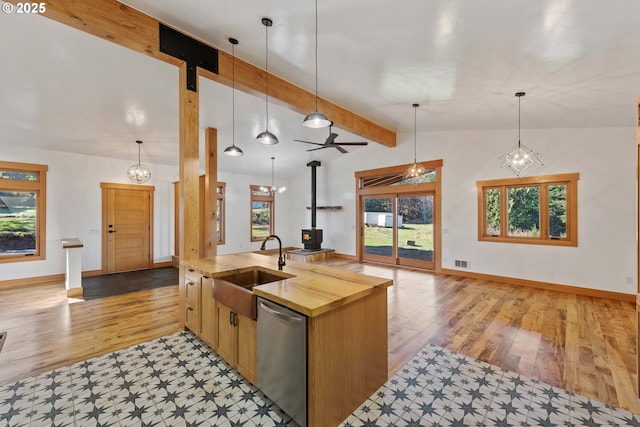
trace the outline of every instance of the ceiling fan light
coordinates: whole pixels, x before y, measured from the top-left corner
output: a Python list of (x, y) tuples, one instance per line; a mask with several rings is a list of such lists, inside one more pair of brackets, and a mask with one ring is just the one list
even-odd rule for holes
[(303, 126), (311, 128), (322, 128), (330, 126), (332, 122), (328, 118), (325, 114), (316, 111), (311, 113), (306, 116), (303, 122)]
[(272, 133), (267, 130), (265, 131), (260, 133), (256, 138), (256, 142), (257, 142), (264, 145), (273, 145), (278, 144), (279, 141), (277, 137)]
[(235, 157), (241, 156), (244, 154), (242, 150), (238, 147), (234, 145), (227, 147), (224, 151), (224, 155)]

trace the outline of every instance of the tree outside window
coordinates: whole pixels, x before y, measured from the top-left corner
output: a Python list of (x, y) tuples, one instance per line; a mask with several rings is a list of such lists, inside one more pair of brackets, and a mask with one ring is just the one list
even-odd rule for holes
[(264, 189), (268, 187), (252, 185), (250, 187), (251, 197), (250, 201), (251, 205), (251, 241), (260, 241), (274, 233), (274, 223), (275, 199), (272, 192)]
[(27, 261), (45, 258), (46, 233), (45, 229), (46, 221), (46, 172), (48, 167), (44, 165), (30, 164), (0, 161), (0, 262), (6, 262)]
[(548, 244), (571, 246), (577, 246), (577, 184), (579, 173), (487, 181), (478, 181), (479, 219), (479, 240), (521, 243)]

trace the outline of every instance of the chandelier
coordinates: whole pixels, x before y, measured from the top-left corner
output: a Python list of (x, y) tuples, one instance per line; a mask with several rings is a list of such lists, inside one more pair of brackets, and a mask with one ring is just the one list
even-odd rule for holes
[(260, 187), (260, 191), (264, 192), (268, 192), (272, 194), (278, 193), (282, 193), (286, 191), (286, 187), (277, 187), (275, 184), (274, 175), (275, 177), (274, 170), (274, 163), (275, 157), (272, 156), (271, 159), (272, 163), (271, 180), (271, 185), (270, 187), (262, 186)]
[(419, 104), (415, 103), (411, 106), (414, 108), (414, 162), (409, 167), (406, 171), (404, 175), (404, 179), (415, 178), (422, 175), (426, 173), (426, 170), (423, 165), (417, 162), (417, 111)]
[(147, 183), (150, 179), (151, 175), (149, 168), (141, 163), (140, 158), (140, 149), (143, 142), (139, 140), (135, 141), (138, 145), (138, 163), (130, 166), (127, 172), (129, 179), (133, 182), (139, 184)]
[(532, 149), (522, 144), (520, 140), (521, 125), (520, 102), (521, 98), (525, 96), (525, 92), (518, 92), (514, 94), (518, 99), (518, 144), (509, 151), (498, 158), (502, 161), (501, 167), (505, 167), (507, 168), (518, 177), (531, 167), (535, 166), (539, 167), (543, 165), (538, 156)]

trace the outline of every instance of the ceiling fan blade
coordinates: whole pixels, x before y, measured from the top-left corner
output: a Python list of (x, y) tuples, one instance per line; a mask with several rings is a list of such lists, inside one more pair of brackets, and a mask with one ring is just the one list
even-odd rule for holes
[(354, 146), (364, 146), (368, 145), (368, 142), (334, 142), (335, 145)]
[(313, 151), (320, 150), (326, 148), (327, 148), (329, 147), (322, 144), (315, 144), (317, 145), (321, 145), (321, 147), (317, 148), (309, 149), (305, 151)]
[(326, 145), (330, 145), (334, 143), (334, 141), (338, 136), (338, 134), (331, 132), (329, 136), (326, 140), (325, 143)]
[(338, 145), (334, 144), (332, 145), (339, 151), (344, 154), (348, 153), (349, 152)]
[(310, 144), (322, 146), (326, 145), (324, 144), (313, 142), (307, 141), (294, 139), (294, 141)]

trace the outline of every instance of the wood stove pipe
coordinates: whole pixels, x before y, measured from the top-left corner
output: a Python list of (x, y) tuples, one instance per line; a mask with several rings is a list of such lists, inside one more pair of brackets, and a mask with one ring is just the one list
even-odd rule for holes
[(316, 183), (316, 171), (317, 167), (321, 166), (321, 161), (312, 161), (306, 164), (308, 165), (306, 166), (311, 167), (311, 225), (312, 229), (316, 229), (316, 215), (317, 205), (316, 198), (317, 194)]

